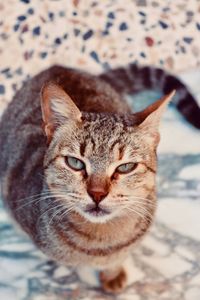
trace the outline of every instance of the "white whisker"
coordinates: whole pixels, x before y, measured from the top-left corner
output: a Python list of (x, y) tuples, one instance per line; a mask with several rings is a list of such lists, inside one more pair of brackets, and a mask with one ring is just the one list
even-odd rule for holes
[(64, 217), (69, 214), (70, 211), (71, 213), (72, 209), (73, 211), (75, 206), (74, 205), (70, 205), (72, 206), (70, 207), (66, 210), (63, 212), (58, 221), (61, 222)]
[[(48, 223), (48, 231), (50, 228), (51, 223), (56, 216), (64, 210), (65, 210), (65, 207), (62, 205), (61, 204), (62, 207), (56, 211), (50, 219)], [(54, 208), (57, 209), (57, 207)]]
[(137, 215), (141, 218), (144, 219), (144, 216), (139, 212), (133, 209), (128, 208), (130, 207), (125, 207), (125, 209), (136, 214)]
[(132, 208), (134, 207), (127, 207), (125, 208), (135, 213), (140, 215), (141, 218), (146, 220), (151, 221), (153, 217), (153, 214), (147, 210), (143, 207), (134, 206), (136, 207)]

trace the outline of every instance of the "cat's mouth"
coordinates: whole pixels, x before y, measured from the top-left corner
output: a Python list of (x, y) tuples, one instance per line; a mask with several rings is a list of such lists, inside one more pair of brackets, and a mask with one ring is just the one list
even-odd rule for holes
[(110, 214), (110, 210), (103, 208), (97, 205), (95, 206), (88, 206), (85, 210), (85, 212), (93, 216), (100, 217), (100, 216), (104, 216)]

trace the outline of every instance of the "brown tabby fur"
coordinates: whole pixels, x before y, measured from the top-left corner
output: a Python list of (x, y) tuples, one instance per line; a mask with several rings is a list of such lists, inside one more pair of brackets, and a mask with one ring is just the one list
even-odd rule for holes
[[(0, 143), (1, 147), (0, 172), (2, 183), (2, 192), (5, 203), (14, 218), (42, 251), (54, 259), (66, 265), (88, 265), (101, 270), (100, 279), (105, 290), (113, 292), (120, 291), (127, 283), (126, 271), (123, 267), (123, 263), (129, 255), (132, 248), (148, 229), (152, 222), (156, 206), (155, 176), (157, 163), (156, 150), (159, 140), (158, 126), (162, 112), (172, 95), (163, 98), (152, 105), (142, 112), (133, 114), (125, 100), (108, 84), (97, 77), (75, 70), (54, 66), (38, 75), (25, 84), (16, 95), (3, 116), (0, 129)], [(85, 209), (93, 207), (94, 203), (88, 193), (88, 188), (108, 194), (99, 206), (111, 212), (101, 216), (90, 215)], [(65, 160), (66, 155), (78, 157), (86, 164), (86, 172), (75, 171), (66, 165)], [(118, 166), (128, 162), (133, 162), (138, 164), (135, 170), (127, 174), (118, 174), (114, 171)], [(40, 92), (43, 85), (40, 101)]]

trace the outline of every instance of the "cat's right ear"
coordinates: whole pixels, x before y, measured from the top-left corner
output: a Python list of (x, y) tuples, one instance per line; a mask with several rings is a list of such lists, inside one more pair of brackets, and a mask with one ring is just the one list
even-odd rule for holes
[(48, 82), (42, 87), (41, 94), (41, 104), (43, 123), (43, 128), (48, 140), (48, 144), (51, 140), (54, 132), (56, 128), (64, 124), (67, 120), (76, 121), (81, 121), (81, 112), (66, 92), (58, 85), (52, 82)]

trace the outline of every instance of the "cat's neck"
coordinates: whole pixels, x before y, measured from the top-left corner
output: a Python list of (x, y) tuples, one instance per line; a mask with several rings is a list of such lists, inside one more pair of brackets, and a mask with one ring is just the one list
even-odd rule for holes
[[(116, 235), (118, 241), (123, 240), (125, 236), (129, 236), (131, 231), (132, 233), (135, 228), (136, 228), (140, 220), (137, 216), (131, 215), (128, 216), (126, 215), (115, 217), (114, 218), (103, 223), (93, 223), (85, 219), (84, 217), (77, 213), (71, 213), (68, 218), (68, 223), (72, 230), (73, 230), (80, 234), (87, 236), (92, 240), (108, 242)], [(129, 219), (128, 223), (127, 219)]]

